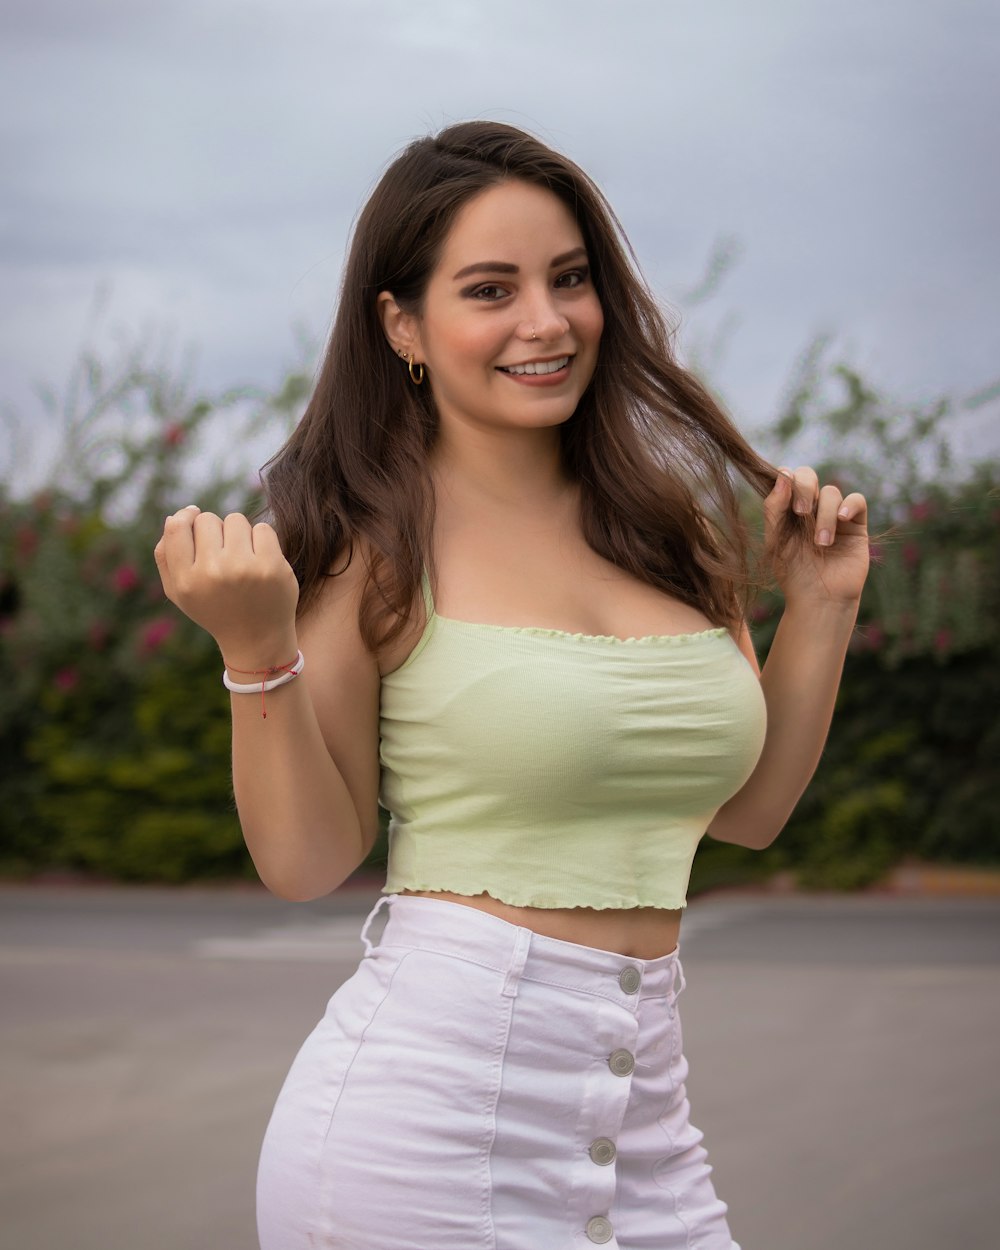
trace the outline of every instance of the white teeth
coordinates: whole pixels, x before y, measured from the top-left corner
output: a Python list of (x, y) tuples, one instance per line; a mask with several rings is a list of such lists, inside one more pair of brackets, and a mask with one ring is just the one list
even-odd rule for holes
[(549, 374), (560, 370), (568, 365), (570, 357), (566, 356), (549, 362), (539, 362), (504, 367), (500, 370), (517, 375), (524, 375)]

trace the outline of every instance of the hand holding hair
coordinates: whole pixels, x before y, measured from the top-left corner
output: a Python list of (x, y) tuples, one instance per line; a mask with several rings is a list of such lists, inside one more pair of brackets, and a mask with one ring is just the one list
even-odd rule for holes
[[(816, 472), (808, 466), (801, 466), (794, 471), (784, 468), (779, 470), (773, 489), (764, 501), (765, 531), (765, 549), (769, 554), (777, 582), (788, 603), (821, 603), (856, 604), (860, 598), (869, 566), (869, 547), (866, 499), (856, 491), (845, 496), (835, 484), (820, 485)], [(812, 542), (786, 542), (778, 535), (790, 512), (805, 519), (812, 529)]]

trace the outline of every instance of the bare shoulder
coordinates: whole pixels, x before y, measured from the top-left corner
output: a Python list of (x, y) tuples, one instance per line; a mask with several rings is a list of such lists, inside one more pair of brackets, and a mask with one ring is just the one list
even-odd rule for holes
[(735, 640), (739, 648), (759, 678), (761, 670), (747, 622), (743, 620), (738, 634)]
[(368, 573), (364, 550), (356, 545), (353, 558), (346, 569), (342, 558), (335, 567), (341, 571), (327, 578), (315, 602), (300, 617), (297, 628), (300, 648), (307, 662), (303, 674), (326, 746), (352, 795), (368, 847), (373, 843), (378, 831), (379, 741), (379, 710), (380, 676), (377, 656), (366, 648), (359, 628), (359, 609)]

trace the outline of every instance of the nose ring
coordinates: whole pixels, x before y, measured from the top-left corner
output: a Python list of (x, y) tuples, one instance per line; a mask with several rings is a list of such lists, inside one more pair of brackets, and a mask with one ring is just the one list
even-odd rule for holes
[(537, 334), (536, 334), (534, 326), (532, 326), (532, 329), (531, 340), (533, 340), (537, 339)]

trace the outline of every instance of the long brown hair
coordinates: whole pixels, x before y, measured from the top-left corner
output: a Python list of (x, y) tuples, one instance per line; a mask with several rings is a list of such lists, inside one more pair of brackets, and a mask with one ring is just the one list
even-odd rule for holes
[(329, 345), (305, 415), (284, 447), (265, 467), (269, 507), (282, 547), (300, 582), (300, 612), (310, 606), (336, 560), (353, 557), (359, 539), (370, 559), (359, 619), (363, 640), (371, 651), (398, 638), (418, 597), (422, 564), (431, 556), (434, 499), (427, 459), (438, 429), (432, 386), (414, 387), (384, 334), (375, 303), (379, 292), (389, 290), (403, 310), (419, 313), (426, 287), (456, 213), (471, 198), (502, 181), (519, 180), (547, 188), (568, 206), (584, 237), (604, 321), (596, 371), (574, 414), (559, 427), (565, 471), (581, 484), (581, 522), (588, 545), (617, 566), (701, 611), (715, 625), (738, 626), (748, 587), (749, 538), (738, 505), (736, 474), (765, 496), (774, 484), (775, 470), (754, 452), (702, 384), (673, 358), (672, 333), (642, 278), (620, 224), (601, 192), (579, 167), (529, 134), (501, 123), (463, 122), (410, 144), (387, 169), (356, 221)]

